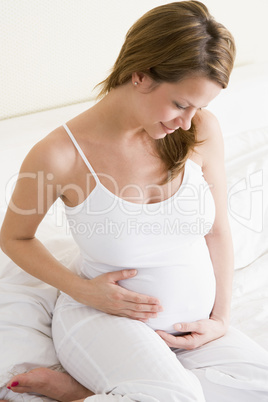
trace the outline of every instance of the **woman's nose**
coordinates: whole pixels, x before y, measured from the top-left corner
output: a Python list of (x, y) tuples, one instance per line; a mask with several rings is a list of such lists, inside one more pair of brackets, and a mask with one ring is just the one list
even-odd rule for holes
[(196, 110), (189, 110), (185, 109), (182, 114), (178, 117), (176, 119), (176, 126), (178, 126), (182, 128), (182, 129), (186, 131), (190, 129), (191, 125), (192, 118), (194, 117)]
[(190, 129), (191, 125), (191, 119), (186, 119), (188, 120), (183, 119), (181, 122), (180, 127), (184, 130), (186, 131)]

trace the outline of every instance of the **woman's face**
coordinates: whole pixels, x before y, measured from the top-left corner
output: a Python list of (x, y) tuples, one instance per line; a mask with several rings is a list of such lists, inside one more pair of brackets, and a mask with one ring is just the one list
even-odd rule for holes
[(163, 83), (150, 90), (152, 81), (148, 76), (143, 75), (139, 80), (135, 88), (137, 96), (137, 116), (140, 124), (147, 133), (154, 139), (159, 139), (173, 133), (176, 129), (181, 128), (187, 131), (191, 126), (191, 121), (197, 111), (207, 106), (220, 92), (222, 87), (216, 82), (204, 77), (190, 77), (176, 83)]

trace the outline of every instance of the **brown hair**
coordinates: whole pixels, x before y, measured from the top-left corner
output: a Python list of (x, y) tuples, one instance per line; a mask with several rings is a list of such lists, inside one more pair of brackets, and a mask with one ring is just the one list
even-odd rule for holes
[[(143, 72), (152, 78), (156, 83), (169, 82), (177, 82), (191, 75), (201, 75), (213, 80), (225, 88), (227, 87), (235, 56), (235, 45), (233, 37), (228, 30), (211, 16), (206, 6), (199, 1), (191, 0), (171, 3), (154, 8), (141, 17), (128, 31), (122, 48), (109, 76), (99, 84), (102, 87), (98, 97), (104, 96), (112, 89), (129, 81), (132, 77), (132, 72)], [(196, 128), (192, 121), (191, 129), (185, 131), (180, 128), (172, 134), (156, 141), (157, 152), (166, 165), (170, 173), (167, 178), (162, 184), (166, 183), (178, 175), (183, 168), (190, 151), (200, 142), (196, 140)]]

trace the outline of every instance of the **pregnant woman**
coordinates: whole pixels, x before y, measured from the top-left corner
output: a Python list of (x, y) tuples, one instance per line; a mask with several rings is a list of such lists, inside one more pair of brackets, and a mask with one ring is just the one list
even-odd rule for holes
[[(60, 400), (87, 399), (92, 401), (188, 402), (263, 401), (268, 399), (268, 360), (266, 352), (237, 330), (228, 328), (233, 270), (233, 251), (227, 216), (227, 197), (223, 150), (223, 139), (216, 118), (204, 109), (227, 85), (235, 57), (235, 45), (230, 33), (212, 18), (205, 6), (197, 1), (183, 1), (160, 6), (148, 12), (132, 26), (110, 75), (101, 84), (100, 101), (91, 108), (55, 130), (34, 147), (23, 162), (21, 173), (35, 172), (37, 179), (22, 178), (18, 181), (2, 229), (1, 238), (3, 250), (26, 271), (61, 290), (55, 309), (52, 323), (53, 339), (59, 360), (67, 373), (59, 373), (46, 369), (39, 369), (16, 377), (7, 385), (15, 392), (37, 392)], [(38, 226), (49, 208), (59, 196), (64, 203), (70, 229), (80, 251), (69, 270), (58, 262), (35, 237)], [(40, 187), (38, 174), (41, 170), (47, 181)], [(46, 207), (41, 212), (38, 203), (40, 197)]]

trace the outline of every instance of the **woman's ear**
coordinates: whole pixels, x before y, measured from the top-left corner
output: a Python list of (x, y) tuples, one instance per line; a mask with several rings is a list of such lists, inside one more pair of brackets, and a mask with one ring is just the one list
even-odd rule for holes
[(146, 92), (152, 88), (154, 82), (153, 81), (148, 75), (142, 72), (134, 72), (132, 75), (132, 83), (135, 87), (144, 92)]

